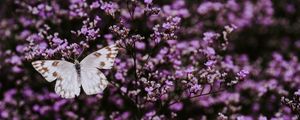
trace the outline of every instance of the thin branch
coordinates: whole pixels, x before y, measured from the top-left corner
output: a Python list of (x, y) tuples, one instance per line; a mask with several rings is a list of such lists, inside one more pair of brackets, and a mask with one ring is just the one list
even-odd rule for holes
[(143, 65), (142, 66), (141, 70), (143, 70), (146, 63), (149, 63), (147, 62), (151, 59), (150, 58), (154, 53), (154, 51), (156, 47), (160, 42), (154, 41), (155, 44), (153, 50), (151, 50), (146, 59)]
[(210, 85), (210, 89), (208, 93), (203, 93), (203, 92), (205, 88), (205, 87), (202, 88), (200, 92), (200, 94), (192, 96), (190, 96), (186, 98), (182, 98), (178, 99), (173, 102), (167, 105), (169, 105), (169, 106), (181, 101), (184, 99), (191, 99), (195, 98), (209, 95), (216, 94), (218, 93), (226, 90), (224, 87), (223, 90), (221, 85), (218, 89), (219, 90), (213, 90), (213, 86)]

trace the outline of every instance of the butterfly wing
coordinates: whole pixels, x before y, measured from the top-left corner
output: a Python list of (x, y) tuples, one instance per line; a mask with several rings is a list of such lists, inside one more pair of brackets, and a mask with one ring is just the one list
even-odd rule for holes
[(94, 52), (83, 59), (80, 63), (82, 65), (87, 66), (92, 68), (107, 69), (111, 69), (113, 65), (113, 64), (118, 52), (118, 47), (115, 45), (112, 45), (105, 47), (95, 52)]
[(102, 72), (98, 69), (111, 69), (113, 65), (115, 58), (118, 52), (118, 47), (115, 45), (112, 45), (105, 47), (95, 52), (94, 52), (86, 57), (80, 62), (81, 68), (81, 82), (83, 89), (87, 95), (95, 94), (100, 93), (105, 89), (108, 83), (107, 79), (106, 78)]
[(57, 80), (55, 86), (55, 92), (64, 98), (74, 98), (76, 94), (78, 96), (80, 92), (80, 84), (76, 70), (73, 63), (67, 62), (68, 61), (54, 60), (40, 60), (32, 62), (33, 67), (49, 82), (51, 82), (55, 80)]
[(103, 91), (106, 87), (108, 83), (108, 82), (105, 76), (99, 69), (86, 66), (82, 66), (81, 69), (81, 82), (83, 89), (87, 95), (98, 94), (98, 93), (102, 93)]

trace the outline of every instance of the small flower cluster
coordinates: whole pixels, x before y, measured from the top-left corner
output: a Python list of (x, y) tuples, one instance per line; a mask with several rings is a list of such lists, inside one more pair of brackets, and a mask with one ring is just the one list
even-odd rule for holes
[(299, 90), (295, 92), (292, 99), (291, 99), (284, 97), (281, 98), (281, 102), (286, 105), (290, 107), (292, 111), (294, 111), (298, 116), (299, 118), (300, 112), (300, 90)]

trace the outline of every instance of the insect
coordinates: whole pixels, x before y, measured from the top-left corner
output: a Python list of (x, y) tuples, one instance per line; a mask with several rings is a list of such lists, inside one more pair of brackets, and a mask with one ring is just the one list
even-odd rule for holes
[(77, 60), (73, 63), (61, 60), (39, 60), (32, 62), (33, 67), (49, 82), (52, 82), (56, 80), (55, 87), (55, 92), (63, 98), (74, 98), (75, 96), (79, 96), (80, 92), (81, 86), (86, 94), (89, 95), (101, 93), (105, 89), (108, 84), (108, 82), (105, 76), (99, 69), (111, 69), (118, 52), (118, 47), (115, 45), (110, 45), (90, 54), (84, 58), (81, 62), (77, 61)]

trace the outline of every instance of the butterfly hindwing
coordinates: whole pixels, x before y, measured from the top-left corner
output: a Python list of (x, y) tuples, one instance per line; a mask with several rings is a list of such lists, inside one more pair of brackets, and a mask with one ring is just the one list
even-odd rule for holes
[(118, 47), (115, 45), (112, 45), (105, 47), (97, 51), (92, 53), (83, 59), (80, 63), (82, 65), (87, 66), (92, 68), (107, 69), (111, 69), (113, 65), (113, 64), (118, 52)]
[(86, 67), (88, 66), (83, 66), (81, 69), (81, 82), (83, 89), (87, 95), (89, 95), (96, 94), (104, 92), (103, 91), (106, 87), (108, 83), (108, 82), (105, 76), (101, 71), (96, 68)]
[(39, 60), (37, 61), (32, 62), (33, 67), (49, 82), (56, 80), (55, 91), (58, 94), (62, 97), (65, 98), (74, 98), (76, 94), (78, 96), (80, 92), (80, 85), (77, 73), (73, 63), (67, 62), (68, 61), (54, 60)]
[(80, 92), (80, 86), (81, 86), (79, 81), (78, 76), (75, 70), (76, 69), (72, 70), (65, 71), (61, 77), (57, 79), (55, 86), (55, 92), (61, 96), (63, 98), (74, 98), (75, 96), (79, 96)]

